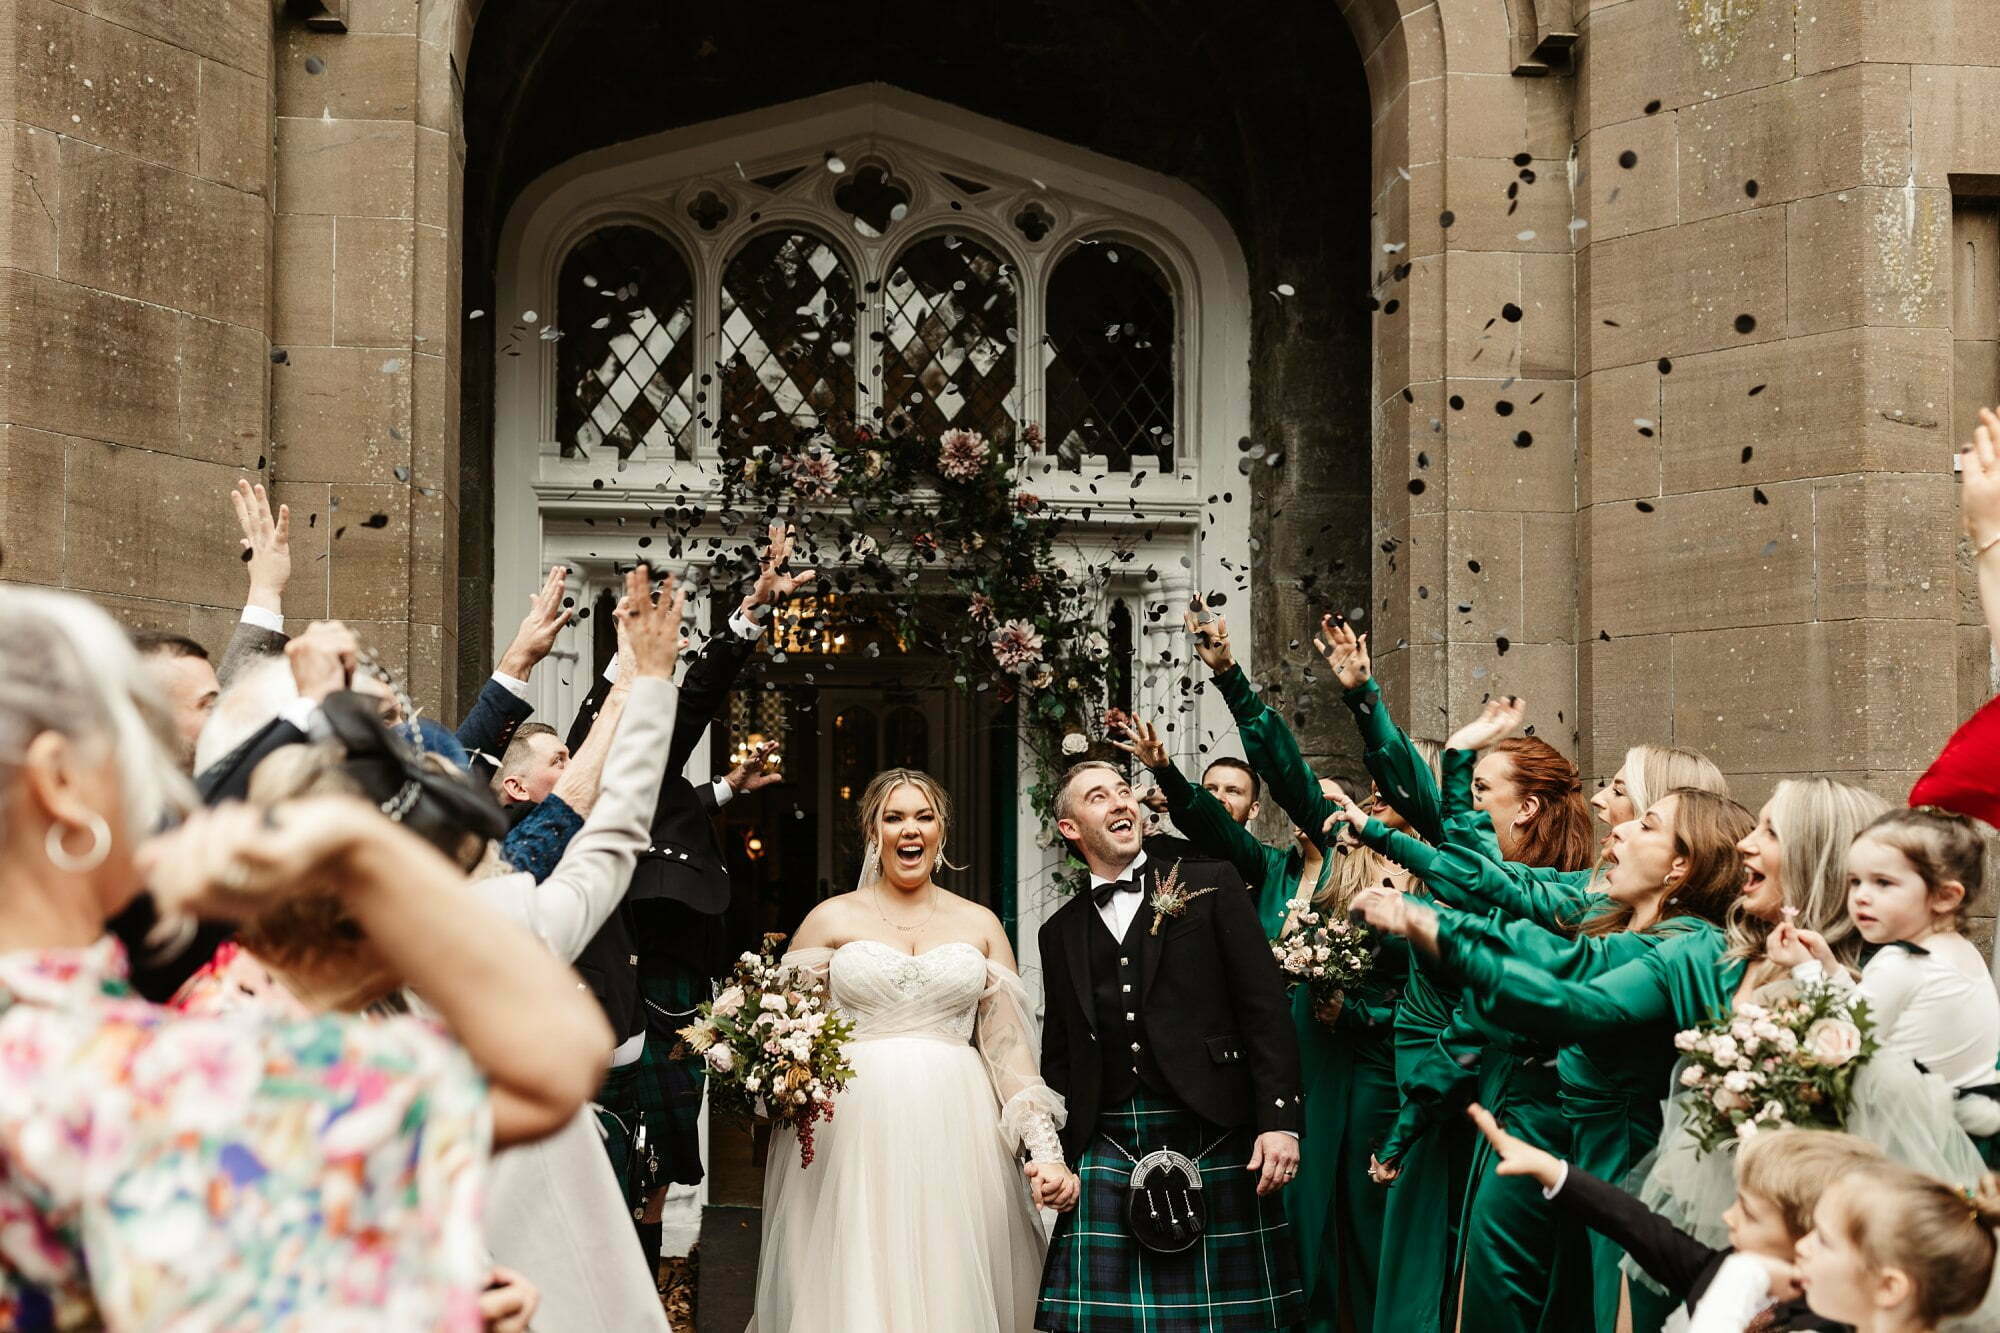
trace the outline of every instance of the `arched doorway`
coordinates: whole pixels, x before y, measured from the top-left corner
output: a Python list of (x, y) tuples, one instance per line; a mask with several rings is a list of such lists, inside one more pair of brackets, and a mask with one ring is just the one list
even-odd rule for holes
[[(1369, 101), (1359, 58), (1340, 15), (1309, 5), (1260, 34), (1212, 31), (1195, 10), (1152, 16), (1063, 13), (1031, 35), (1017, 13), (877, 9), (863, 26), (827, 30), (806, 6), (702, 17), (697, 34), (636, 5), (597, 2), (548, 11), (491, 0), (467, 67), (466, 305), (493, 314), (467, 326), (465, 541), (466, 643), (477, 644), (541, 561), (565, 557), (602, 576), (632, 549), (646, 503), (676, 502), (723, 440), (723, 393), (763, 394), (749, 418), (921, 384), (934, 429), (971, 412), (994, 434), (1033, 421), (1051, 431), (1056, 482), (1111, 499), (1078, 561), (1117, 567), (1102, 591), (1106, 637), (1130, 654), (1115, 682), (1139, 707), (1177, 720), (1185, 760), (1232, 744), (1226, 715), (1199, 695), (1185, 714), (1179, 607), (1198, 587), (1225, 604), (1254, 665), (1303, 637), (1307, 607), (1369, 605)], [(987, 753), (957, 792), (965, 805), (1009, 815), (990, 831), (984, 892), (1016, 921), (1024, 970), (1034, 970), (1034, 924), (1051, 903), (1037, 876), (1051, 861), (1009, 782), (1011, 754)], [(871, 715), (878, 751), (888, 710), (963, 731), (908, 672), (868, 683), (889, 710), (815, 680), (815, 714), (789, 718), (795, 757), (832, 772), (831, 721)], [(1049, 345), (1112, 299), (1143, 309), (1149, 295), (1168, 331), (1141, 351), (1168, 351), (1163, 376), (1131, 363), (1074, 367)], [(907, 337), (955, 286), (1005, 267), (1016, 365), (967, 339), (934, 346)], [(638, 323), (619, 313), (598, 330), (563, 313), (603, 291), (614, 265), (660, 277)], [(757, 272), (812, 276), (763, 294), (779, 315), (821, 305), (823, 286), (857, 293), (851, 318), (778, 331), (757, 317)], [(808, 332), (856, 350), (851, 367), (795, 356), (760, 357)], [(808, 884), (845, 887), (837, 836), (814, 836)], [(1119, 430), (1092, 391), (1108, 377), (1124, 385)], [(796, 660), (767, 667), (782, 692), (819, 667)], [(934, 390), (941, 375), (959, 399), (949, 418)], [(807, 817), (832, 824), (835, 799), (823, 794)], [(543, 705), (563, 708), (559, 672)]]

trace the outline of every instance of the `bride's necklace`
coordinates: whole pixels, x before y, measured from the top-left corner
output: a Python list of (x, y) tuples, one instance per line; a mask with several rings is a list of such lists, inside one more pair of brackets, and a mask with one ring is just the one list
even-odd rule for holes
[(919, 931), (930, 922), (937, 909), (937, 889), (933, 887), (930, 896), (930, 908), (923, 920), (913, 925), (904, 925), (890, 919), (882, 910), (879, 885), (871, 887), (871, 901), (880, 918), (894, 929), (908, 933)]

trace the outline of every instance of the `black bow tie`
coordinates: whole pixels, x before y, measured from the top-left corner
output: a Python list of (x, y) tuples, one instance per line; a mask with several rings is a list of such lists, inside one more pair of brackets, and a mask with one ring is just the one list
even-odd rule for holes
[(1101, 908), (1110, 902), (1117, 893), (1139, 893), (1142, 887), (1137, 876), (1104, 883), (1093, 890), (1093, 898), (1097, 907)]

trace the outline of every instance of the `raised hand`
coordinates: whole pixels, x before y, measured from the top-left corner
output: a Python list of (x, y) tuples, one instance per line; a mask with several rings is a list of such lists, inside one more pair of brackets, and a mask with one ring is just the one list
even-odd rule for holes
[(1340, 825), (1347, 825), (1339, 831), (1346, 836), (1357, 836), (1365, 827), (1369, 819), (1367, 812), (1355, 803), (1335, 783), (1333, 792), (1326, 792), (1323, 784), (1322, 791), (1337, 808), (1324, 819), (1321, 832), (1328, 835), (1335, 834)]
[(318, 884), (339, 885), (338, 862), (362, 837), (386, 831), (401, 833), (368, 802), (351, 796), (316, 796), (289, 802), (264, 812), (236, 802), (197, 811), (173, 830), (148, 840), (139, 848), (135, 860), (162, 913), (237, 921), (254, 918), (295, 893)]
[(558, 633), (573, 618), (573, 612), (564, 605), (567, 568), (559, 564), (552, 567), (541, 588), (531, 598), (531, 605), (499, 663), (500, 672), (525, 681), (536, 665), (552, 651)]
[(1196, 654), (1214, 673), (1221, 674), (1234, 665), (1233, 653), (1229, 645), (1226, 617), (1220, 616), (1209, 618), (1206, 604), (1196, 595), (1184, 615), (1184, 624), (1188, 633), (1194, 638)]
[(1484, 1106), (1474, 1103), (1467, 1108), (1467, 1113), (1495, 1151), (1500, 1161), (1495, 1171), (1502, 1176), (1528, 1176), (1536, 1180), (1546, 1190), (1554, 1188), (1563, 1177), (1562, 1161), (1543, 1149), (1515, 1137), (1503, 1130)]
[(1323, 615), (1321, 621), (1321, 632), (1314, 640), (1314, 646), (1328, 663), (1343, 687), (1350, 690), (1357, 688), (1372, 676), (1372, 667), (1366, 634), (1357, 635), (1350, 624), (1342, 617)]
[(1965, 534), (1977, 550), (2000, 548), (2000, 507), (2000, 414), (1989, 408), (1982, 408), (1970, 442), (1960, 448), (1963, 461), (1960, 492), (1961, 519)]
[(1350, 899), (1348, 905), (1350, 914), (1359, 913), (1371, 927), (1388, 934), (1405, 936), (1410, 933), (1413, 913), (1405, 896), (1389, 888), (1372, 886), (1360, 890)]
[(778, 749), (779, 741), (767, 740), (752, 747), (743, 761), (729, 771), (723, 779), (739, 794), (756, 790), (780, 781), (782, 775), (768, 766), (768, 762)]
[(630, 651), (633, 676), (671, 678), (681, 647), (681, 628), (686, 602), (686, 589), (677, 587), (673, 576), (667, 575), (656, 599), (651, 586), (651, 570), (642, 563), (627, 572), (625, 592), (613, 613), (623, 631), (624, 647)]
[(1818, 961), (1830, 976), (1843, 967), (1819, 932), (1800, 928), (1788, 918), (1772, 931), (1766, 942), (1766, 956), (1773, 962), (1787, 969), (1801, 965), (1810, 959)]
[(339, 621), (317, 621), (309, 625), (306, 631), (288, 641), (285, 649), (299, 697), (321, 703), (329, 694), (349, 688), (359, 660), (359, 645), (356, 636)]
[(1445, 748), (1462, 751), (1477, 751), (1488, 747), (1507, 736), (1520, 727), (1525, 715), (1525, 703), (1516, 695), (1488, 700), (1479, 718), (1462, 726), (1447, 739)]
[(797, 589), (814, 580), (817, 572), (811, 569), (793, 573), (784, 571), (793, 551), (794, 533), (790, 526), (782, 522), (769, 525), (766, 550), (761, 560), (758, 578), (742, 602), (741, 609), (745, 615), (758, 608), (775, 604), (793, 595)]
[(282, 615), (282, 599), (291, 575), (291, 558), (289, 550), (289, 506), (280, 505), (274, 517), (264, 486), (240, 479), (231, 490), (230, 499), (242, 532), (241, 545), (245, 552), (250, 585), (246, 603)]
[(1143, 765), (1150, 769), (1169, 767), (1171, 762), (1168, 751), (1155, 726), (1150, 723), (1133, 720), (1126, 723), (1126, 740), (1113, 739), (1109, 742), (1117, 748), (1135, 756)]

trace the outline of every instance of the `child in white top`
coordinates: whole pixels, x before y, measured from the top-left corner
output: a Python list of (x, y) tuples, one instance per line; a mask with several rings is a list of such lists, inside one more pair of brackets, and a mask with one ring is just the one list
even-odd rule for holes
[[(1984, 842), (1970, 818), (1927, 807), (1890, 811), (1857, 835), (1848, 852), (1848, 910), (1859, 934), (1878, 949), (1862, 971), (1857, 990), (1867, 1004), (1882, 1050), (1914, 1060), (1958, 1093), (2000, 1082), (2000, 999), (1985, 959), (1961, 930), (1982, 886)], [(1785, 923), (1772, 934), (1769, 957), (1792, 967), (1794, 978), (1856, 986), (1819, 934)], [(1975, 1136), (2000, 1132), (2000, 1103), (1986, 1097), (1959, 1097), (1960, 1123)]]

